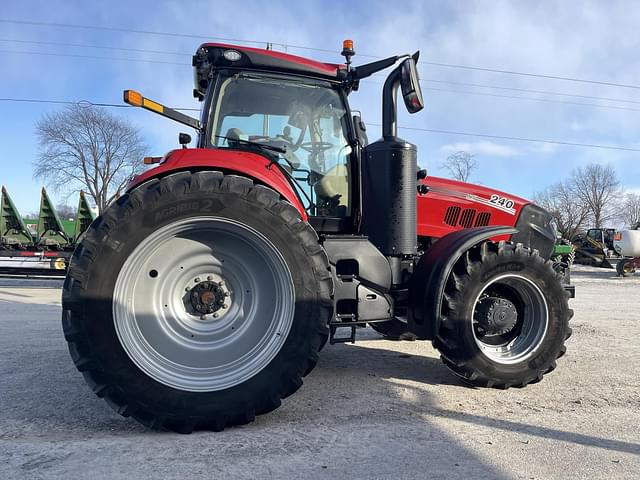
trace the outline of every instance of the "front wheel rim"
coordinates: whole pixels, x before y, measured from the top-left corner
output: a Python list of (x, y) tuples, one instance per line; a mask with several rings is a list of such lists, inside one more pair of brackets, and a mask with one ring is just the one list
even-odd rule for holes
[[(174, 222), (159, 229), (142, 241), (127, 258), (116, 280), (112, 304), (115, 329), (123, 349), (136, 366), (153, 379), (167, 386), (181, 390), (197, 392), (218, 391), (243, 383), (264, 369), (282, 348), (293, 323), (295, 295), (291, 272), (279, 251), (265, 236), (247, 225), (237, 221), (218, 217), (195, 217)], [(197, 291), (213, 303), (192, 302), (190, 296)]]
[[(515, 274), (506, 274), (495, 278), (485, 285), (474, 301), (473, 312), (471, 319), (471, 328), (475, 343), (485, 357), (497, 363), (504, 364), (515, 364), (531, 358), (538, 350), (546, 337), (549, 321), (549, 310), (546, 298), (538, 286), (531, 280), (523, 276)], [(480, 334), (476, 315), (482, 298), (488, 292), (497, 290), (502, 292), (502, 296), (517, 306), (517, 321), (515, 326), (505, 335), (490, 339)]]

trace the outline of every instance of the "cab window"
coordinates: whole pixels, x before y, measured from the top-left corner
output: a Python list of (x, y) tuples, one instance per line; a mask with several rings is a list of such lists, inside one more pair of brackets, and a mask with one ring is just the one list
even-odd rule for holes
[(328, 84), (307, 83), (265, 76), (240, 74), (225, 79), (220, 87), (215, 104), (212, 109), (213, 123), (211, 142), (215, 147), (253, 150), (275, 158), (289, 173), (302, 193), (301, 197), (310, 215), (342, 217), (351, 215), (351, 199), (350, 170), (351, 148), (347, 140), (348, 115), (341, 96)]

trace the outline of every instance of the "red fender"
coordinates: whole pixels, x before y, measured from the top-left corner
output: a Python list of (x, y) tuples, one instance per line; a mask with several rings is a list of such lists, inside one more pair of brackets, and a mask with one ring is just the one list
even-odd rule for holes
[(196, 148), (192, 149), (179, 149), (170, 151), (159, 165), (133, 178), (126, 188), (127, 192), (152, 178), (163, 176), (179, 171), (183, 171), (196, 168), (200, 170), (204, 169), (221, 170), (249, 177), (257, 182), (273, 189), (288, 201), (299, 211), (302, 218), (306, 221), (308, 217), (305, 209), (285, 175), (267, 159), (261, 155), (249, 152), (223, 149), (209, 149)]

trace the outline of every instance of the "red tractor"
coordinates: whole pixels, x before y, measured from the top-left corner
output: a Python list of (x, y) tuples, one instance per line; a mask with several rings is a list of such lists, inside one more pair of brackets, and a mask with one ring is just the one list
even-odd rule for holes
[[(488, 387), (523, 387), (553, 370), (570, 334), (568, 295), (549, 259), (556, 239), (550, 214), (522, 199), (472, 185), (427, 177), (417, 166), (417, 147), (397, 136), (397, 92), (411, 114), (424, 108), (416, 67), (418, 54), (396, 56), (356, 67), (352, 66), (353, 44), (344, 44), (345, 65), (328, 64), (268, 50), (209, 43), (200, 46), (193, 58), (196, 97), (204, 103), (199, 121), (128, 90), (124, 101), (148, 109), (194, 128), (198, 133), (197, 148), (186, 148), (191, 139), (186, 133), (179, 136), (183, 148), (145, 162), (158, 164), (132, 181), (124, 194), (94, 221), (74, 253), (64, 287), (62, 321), (71, 356), (93, 391), (122, 415), (130, 416), (151, 427), (186, 432), (249, 423), (258, 414), (270, 412), (300, 387), (326, 342), (354, 341), (356, 327), (371, 324), (379, 330), (400, 329), (434, 344), (446, 365), (467, 384)], [(348, 96), (363, 78), (398, 64), (385, 81), (383, 92), (383, 138), (368, 145), (363, 121), (349, 109)], [(344, 327), (349, 336), (336, 335)]]

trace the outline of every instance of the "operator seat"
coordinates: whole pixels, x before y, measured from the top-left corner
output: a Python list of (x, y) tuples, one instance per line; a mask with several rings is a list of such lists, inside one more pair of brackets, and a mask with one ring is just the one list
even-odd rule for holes
[(335, 199), (338, 207), (344, 207), (340, 210), (347, 210), (350, 204), (349, 193), (349, 171), (346, 165), (340, 164), (327, 171), (320, 181), (315, 184), (316, 195), (320, 198), (327, 200)]

